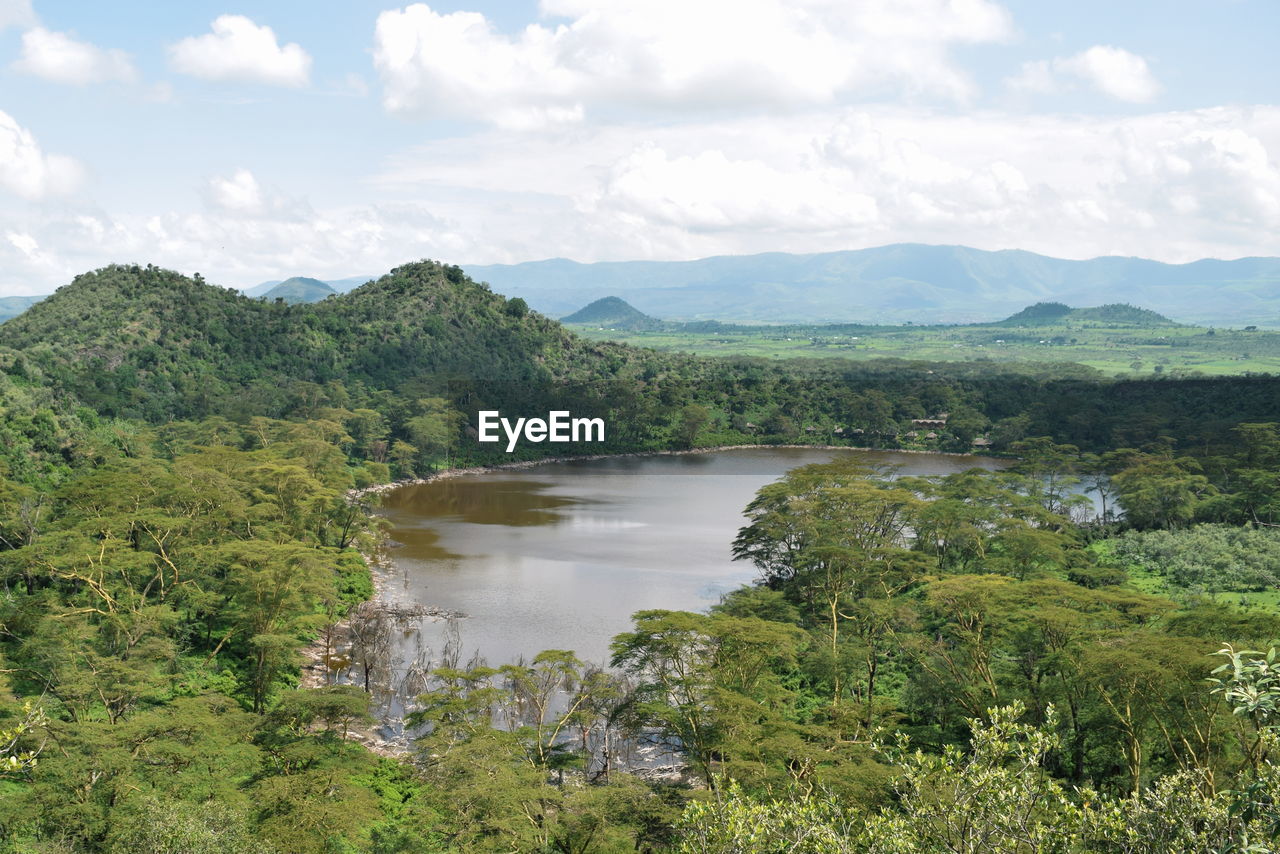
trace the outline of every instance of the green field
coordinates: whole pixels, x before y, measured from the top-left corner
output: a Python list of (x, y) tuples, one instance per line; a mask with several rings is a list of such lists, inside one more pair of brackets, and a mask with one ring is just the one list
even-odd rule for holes
[(928, 361), (960, 361), (1074, 363), (1092, 367), (1108, 375), (1239, 375), (1249, 373), (1280, 373), (1280, 332), (1261, 330), (1213, 329), (1187, 326), (1131, 327), (1096, 324), (1072, 324), (1051, 326), (1015, 327), (994, 325), (936, 326), (728, 326), (707, 331), (671, 330), (644, 332), (577, 324), (570, 328), (589, 338), (618, 341), (644, 347), (716, 356), (744, 355), (773, 359), (789, 358), (906, 359)]

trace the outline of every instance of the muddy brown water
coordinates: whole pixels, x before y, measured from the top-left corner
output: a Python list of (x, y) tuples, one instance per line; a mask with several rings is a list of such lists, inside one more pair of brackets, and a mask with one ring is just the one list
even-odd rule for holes
[(383, 595), (393, 601), (423, 603), (467, 614), (463, 620), (430, 622), (400, 638), (401, 661), (428, 658), (437, 663), (448, 647), (462, 665), (478, 654), (494, 666), (547, 649), (569, 649), (588, 662), (607, 662), (612, 636), (630, 628), (630, 614), (643, 609), (705, 610), (729, 591), (754, 579), (754, 567), (731, 559), (730, 544), (744, 522), (743, 511), (758, 489), (797, 466), (850, 455), (875, 466), (894, 466), (903, 475), (943, 475), (976, 467), (1003, 468), (1003, 461), (980, 457), (871, 451), (799, 449), (735, 449), (695, 455), (615, 458), (554, 463), (523, 470), (499, 470), (400, 488), (384, 496), (382, 512), (391, 524), (393, 571)]

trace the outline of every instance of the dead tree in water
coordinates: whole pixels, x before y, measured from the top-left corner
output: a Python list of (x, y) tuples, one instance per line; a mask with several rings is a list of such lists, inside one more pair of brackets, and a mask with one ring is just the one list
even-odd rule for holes
[(371, 600), (357, 604), (348, 614), (348, 628), (350, 639), (350, 661), (362, 671), (364, 689), (370, 693), (374, 674), (380, 669), (390, 667), (394, 643), (394, 629), (405, 630), (418, 621), (428, 618), (458, 618), (460, 614), (433, 606), (410, 604), (387, 603)]
[(363, 676), (363, 687), (366, 692), (371, 692), (371, 679), (375, 670), (390, 659), (392, 644), (392, 620), (377, 602), (367, 601), (358, 604), (349, 612), (348, 623), (351, 643), (350, 658), (353, 665), (361, 669)]

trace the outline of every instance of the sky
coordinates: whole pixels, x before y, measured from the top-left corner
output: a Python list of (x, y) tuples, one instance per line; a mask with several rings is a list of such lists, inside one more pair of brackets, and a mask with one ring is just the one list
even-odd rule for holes
[(467, 265), (566, 257), (580, 261), (689, 258), (770, 251), (819, 252), (910, 242), (1024, 249), (1065, 258), (1131, 254), (1170, 262), (1280, 254), (1280, 4), (1272, 0), (1079, 0), (1070, 4), (1025, 0), (556, 0), (397, 5), (373, 0), (180, 1), (0, 0), (0, 295), (44, 294), (105, 263), (153, 263), (237, 288), (300, 274), (325, 279), (374, 275), (420, 257)]

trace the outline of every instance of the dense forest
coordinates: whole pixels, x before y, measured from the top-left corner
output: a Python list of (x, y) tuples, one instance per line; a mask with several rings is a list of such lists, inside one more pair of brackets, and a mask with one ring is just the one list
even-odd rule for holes
[[(1270, 378), (1111, 380), (1074, 366), (711, 360), (584, 340), (444, 264), (411, 263), (351, 293), (308, 305), (256, 300), (158, 268), (116, 266), (85, 275), (0, 328), (0, 851), (23, 852), (1062, 852), (1271, 851), (1280, 837), (1280, 770), (1275, 767), (1280, 681), (1271, 647), (1280, 642), (1280, 383)], [(608, 420), (607, 443), (567, 451), (637, 451), (751, 443), (812, 443), (966, 451), (980, 438), (1015, 467), (916, 479), (845, 462), (799, 468), (757, 493), (733, 550), (759, 577), (704, 614), (644, 610), (615, 641), (608, 670), (553, 649), (522, 661), (435, 668), (412, 707), (419, 738), (406, 756), (378, 754), (348, 737), (370, 723), (370, 698), (361, 684), (302, 687), (302, 653), (318, 644), (351, 643), (374, 589), (367, 561), (381, 538), (375, 509), (350, 491), (451, 466), (508, 460), (473, 440), (476, 410), (533, 411), (562, 408)], [(677, 773), (655, 774), (631, 758), (637, 745), (658, 746), (681, 758)], [(912, 426), (920, 418), (944, 422), (928, 439)]]

